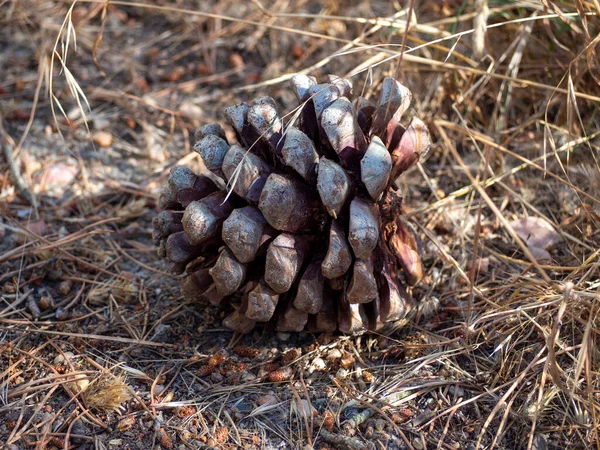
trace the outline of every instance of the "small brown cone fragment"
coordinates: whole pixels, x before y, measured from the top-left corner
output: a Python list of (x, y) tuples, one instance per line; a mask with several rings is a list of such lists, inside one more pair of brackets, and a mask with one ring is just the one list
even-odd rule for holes
[(194, 184), (198, 177), (192, 170), (187, 167), (183, 166), (174, 166), (171, 170), (168, 177), (168, 186), (172, 196), (175, 198), (180, 190), (193, 188)]
[(338, 328), (343, 333), (354, 335), (358, 335), (363, 333), (368, 330), (369, 321), (364, 309), (363, 305), (357, 304), (350, 304), (347, 300), (342, 298), (338, 303)]
[(314, 314), (318, 313), (323, 303), (324, 289), (324, 278), (322, 274), (321, 265), (322, 261), (316, 261), (308, 265), (301, 278), (298, 285), (296, 296), (293, 302), (294, 307), (301, 311), (305, 311), (310, 314)]
[(259, 282), (247, 295), (248, 306), (245, 313), (248, 318), (258, 322), (266, 322), (271, 319), (275, 311), (280, 296), (263, 282)]
[(233, 204), (229, 201), (225, 201), (226, 193), (221, 191), (209, 195), (201, 200), (192, 202), (187, 207), (183, 216), (182, 222), (184, 230), (192, 244), (198, 245), (219, 234), (224, 220), (233, 211)]
[(319, 160), (319, 157), (311, 140), (304, 132), (292, 127), (286, 130), (285, 135), (285, 142), (282, 149), (282, 154), (283, 160), (287, 166), (291, 167), (306, 180), (310, 179)]
[(214, 266), (209, 271), (210, 274), (214, 281), (217, 292), (221, 295), (224, 296), (230, 295), (236, 292), (242, 285), (246, 277), (246, 265), (239, 262), (229, 250), (225, 248), (223, 248)]
[(418, 161), (420, 157), (425, 157), (432, 145), (430, 134), (426, 125), (419, 119), (414, 117), (409, 126), (401, 137), (398, 147), (393, 150), (391, 155), (393, 167), (390, 178), (390, 182), (395, 182), (399, 175)]
[(338, 164), (326, 158), (321, 158), (318, 168), (317, 187), (321, 200), (328, 212), (333, 218), (337, 218), (346, 202), (350, 193), (351, 185), (351, 181), (345, 170)]
[(225, 297), (218, 292), (214, 283), (207, 289), (207, 290), (204, 294), (204, 298), (212, 305), (217, 307), (222, 306), (223, 300)]
[(389, 145), (395, 130), (402, 116), (410, 106), (412, 95), (409, 89), (404, 86), (396, 80), (390, 77), (387, 77), (383, 80), (379, 104), (373, 116), (373, 123), (371, 132), (371, 136), (380, 136), (385, 145)]
[(223, 320), (223, 325), (228, 328), (239, 333), (244, 334), (248, 333), (255, 327), (256, 323), (254, 320), (250, 319), (245, 315), (247, 308), (248, 304), (245, 298), (239, 308), (232, 313)]
[(260, 133), (249, 123), (249, 115), (251, 106), (246, 103), (242, 103), (225, 109), (224, 114), (233, 127), (238, 141), (251, 152), (268, 160), (271, 156), (271, 153), (267, 145), (262, 142)]
[(260, 197), (261, 192), (271, 171), (270, 167), (258, 156), (237, 145), (232, 145), (223, 160), (222, 171), (228, 181), (228, 185), (233, 187), (233, 191), (240, 196), (252, 202), (258, 202)]
[(369, 321), (369, 330), (374, 331), (381, 331), (385, 326), (380, 317), (380, 301), (379, 296), (371, 302), (364, 304), (364, 309)]
[(398, 218), (396, 218), (395, 225), (395, 232), (390, 235), (388, 242), (389, 249), (395, 257), (403, 271), (407, 284), (413, 286), (419, 282), (423, 275), (423, 271), (421, 259), (419, 255), (418, 248), (414, 233)]
[(260, 197), (259, 208), (269, 224), (278, 230), (292, 232), (309, 231), (315, 220), (315, 213), (318, 208), (308, 188), (296, 180), (277, 174), (271, 174), (267, 180)]
[(376, 109), (375, 105), (363, 97), (360, 97), (355, 100), (354, 104), (354, 108), (357, 112), (357, 123), (365, 135), (368, 135), (371, 128), (374, 113)]
[(164, 239), (159, 241), (158, 246), (157, 252), (158, 256), (162, 258), (166, 258), (167, 257), (166, 248), (166, 239)]
[(317, 118), (320, 118), (324, 110), (340, 97), (339, 89), (335, 86), (330, 84), (317, 84), (310, 87), (309, 90), (310, 97), (313, 102), (315, 111)]
[(206, 135), (203, 139), (194, 145), (194, 149), (201, 157), (207, 169), (216, 175), (222, 178), (224, 177), (222, 167), (223, 160), (229, 149), (229, 145), (226, 140), (214, 135)]
[(346, 278), (345, 276), (341, 276), (336, 278), (330, 279), (327, 280), (327, 284), (329, 288), (335, 291), (342, 291), (346, 286)]
[(359, 198), (352, 199), (350, 207), (349, 234), (348, 240), (357, 259), (369, 259), (378, 242), (379, 234), (379, 221), (375, 210), (372, 204)]
[(326, 293), (323, 298), (323, 302), (319, 311), (319, 312), (314, 315), (309, 316), (308, 331), (316, 333), (336, 331), (338, 326), (338, 317), (332, 294)]
[(291, 80), (291, 84), (295, 94), (299, 102), (302, 103), (306, 101), (310, 96), (309, 90), (313, 86), (317, 84), (315, 77), (299, 74), (292, 76)]
[(182, 281), (181, 293), (184, 298), (189, 301), (197, 301), (201, 299), (206, 291), (212, 284), (213, 280), (209, 273), (209, 269), (201, 269), (191, 273)]
[(398, 270), (391, 254), (384, 250), (383, 265), (380, 275), (380, 289), (379, 296), (380, 318), (382, 322), (391, 322), (402, 319), (406, 316), (412, 307), (412, 299), (402, 284), (397, 274)]
[(166, 255), (169, 260), (174, 263), (185, 263), (197, 256), (201, 253), (203, 247), (200, 245), (193, 245), (188, 238), (185, 232), (181, 231), (170, 235), (166, 242)]
[(169, 261), (167, 267), (168, 267), (167, 271), (173, 274), (181, 274), (184, 272), (186, 264), (184, 263), (178, 263)]
[(348, 301), (352, 304), (359, 303), (368, 303), (378, 298), (378, 289), (376, 280), (373, 271), (373, 256), (368, 260), (356, 260), (354, 264), (352, 278), (346, 293)]
[(290, 289), (296, 278), (304, 261), (308, 248), (310, 242), (308, 237), (286, 233), (282, 233), (273, 240), (269, 246), (266, 256), (264, 280), (276, 293), (281, 294), (286, 292)]
[(199, 141), (208, 135), (212, 135), (217, 136), (226, 141), (227, 141), (225, 132), (219, 124), (215, 123), (212, 123), (199, 127), (196, 131), (194, 135), (195, 141)]
[(245, 126), (248, 113), (250, 106), (246, 103), (243, 103), (225, 108), (224, 113), (225, 116), (234, 129), (239, 138), (243, 135), (243, 131)]
[(333, 149), (339, 157), (341, 162), (344, 167), (352, 167), (358, 163), (362, 154), (361, 147), (364, 151), (362, 133), (355, 120), (353, 107), (351, 102), (346, 97), (341, 97), (336, 100), (324, 110), (321, 116), (321, 125)]
[(168, 238), (169, 235), (178, 232), (183, 231), (183, 228), (181, 224), (183, 213), (179, 212), (161, 211), (158, 215), (154, 217), (152, 221), (153, 231), (152, 235), (154, 244), (159, 245), (162, 240)]
[(392, 159), (388, 150), (378, 136), (374, 136), (365, 154), (361, 160), (361, 179), (372, 199), (376, 201), (380, 199), (383, 192), (387, 186), (392, 168)]
[(331, 224), (329, 236), (329, 243), (326, 256), (321, 265), (323, 276), (329, 279), (335, 279), (345, 274), (352, 263), (352, 258), (350, 246), (347, 241), (346, 236), (339, 222), (334, 220)]
[(336, 86), (340, 92), (341, 96), (348, 97), (352, 94), (353, 87), (352, 82), (348, 79), (342, 78), (338, 76), (330, 74), (328, 77), (329, 83)]
[(171, 192), (168, 186), (161, 191), (158, 200), (158, 207), (162, 210), (181, 210), (182, 208), (180, 204), (171, 193)]
[(185, 267), (185, 271), (188, 273), (192, 273), (198, 271), (207, 267), (207, 260), (204, 256), (199, 256), (194, 259), (186, 263)]
[(276, 133), (280, 133), (283, 125), (277, 111), (277, 107), (275, 101), (269, 97), (264, 97), (254, 100), (250, 106), (247, 117), (248, 122), (258, 133), (263, 139), (268, 141)]
[(203, 176), (197, 176), (193, 171), (186, 167), (182, 166), (174, 166), (171, 171), (168, 180), (169, 189), (173, 198), (185, 208), (193, 201), (199, 200), (212, 193), (218, 189), (214, 182), (207, 177)]
[(277, 320), (276, 330), (280, 332), (299, 332), (303, 330), (308, 320), (308, 313), (300, 310), (294, 307), (291, 302), (290, 302), (283, 313), (280, 314)]
[(268, 226), (261, 212), (257, 208), (250, 206), (233, 210), (228, 218), (224, 221), (222, 231), (222, 239), (240, 262), (247, 263), (254, 260), (261, 245), (264, 232)]

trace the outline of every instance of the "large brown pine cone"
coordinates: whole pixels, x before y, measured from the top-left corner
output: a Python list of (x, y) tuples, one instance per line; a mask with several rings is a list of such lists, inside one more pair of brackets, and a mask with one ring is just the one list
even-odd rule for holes
[(185, 166), (174, 167), (159, 202), (162, 211), (153, 221), (155, 242), (159, 247), (159, 255), (169, 260), (173, 271), (187, 273), (182, 286), (182, 295), (187, 299), (208, 301), (214, 305), (233, 307), (233, 312), (223, 320), (225, 326), (242, 333), (252, 330), (257, 322), (274, 321), (278, 331), (339, 331), (354, 334), (375, 330), (404, 319), (414, 306), (410, 288), (423, 276), (415, 233), (400, 218), (402, 200), (395, 187), (396, 178), (427, 152), (431, 145), (429, 131), (419, 118), (401, 120), (411, 103), (411, 91), (392, 78), (383, 79), (379, 101), (376, 105), (363, 98), (349, 101), (353, 86), (348, 80), (330, 76), (329, 83), (318, 84), (313, 77), (298, 75), (292, 78), (292, 86), (302, 106), (285, 125), (278, 114), (274, 100), (268, 97), (226, 108), (225, 115), (235, 130), (238, 143), (229, 143), (222, 128), (216, 124), (204, 126), (197, 132), (195, 148), (213, 176), (197, 175)]

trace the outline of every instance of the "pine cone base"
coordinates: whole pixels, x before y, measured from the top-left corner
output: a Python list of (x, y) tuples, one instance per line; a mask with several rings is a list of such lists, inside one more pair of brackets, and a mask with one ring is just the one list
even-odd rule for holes
[(408, 89), (392, 78), (382, 80), (380, 99), (375, 104), (361, 97), (351, 102), (352, 84), (348, 81), (331, 75), (328, 83), (318, 84), (313, 77), (297, 75), (292, 78), (292, 87), (301, 105), (292, 122), (285, 127), (273, 99), (266, 97), (227, 108), (224, 113), (236, 133), (237, 143), (228, 142), (224, 130), (217, 124), (206, 125), (197, 131), (195, 148), (213, 176), (199, 175), (186, 167), (177, 166), (172, 169), (167, 185), (159, 198), (160, 213), (153, 219), (153, 237), (160, 256), (168, 259), (172, 272), (185, 274), (181, 292), (185, 299), (233, 309), (222, 324), (240, 333), (248, 333), (259, 323), (273, 323), (278, 331), (340, 332), (356, 334), (402, 324), (416, 304), (410, 289), (423, 277), (418, 241), (410, 227), (401, 218), (402, 199), (394, 184), (398, 177), (428, 152), (431, 142), (427, 127), (416, 117), (403, 121), (403, 116), (410, 106), (412, 96)]

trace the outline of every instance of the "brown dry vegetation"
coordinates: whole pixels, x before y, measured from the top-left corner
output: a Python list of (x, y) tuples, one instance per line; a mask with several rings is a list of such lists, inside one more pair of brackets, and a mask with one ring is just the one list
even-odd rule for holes
[[(0, 448), (190, 448), (491, 449), (600, 448), (599, 259), (600, 252), (599, 81), (600, 4), (595, 0), (489, 1), (487, 17), (483, 1), (257, 1), (57, 2), (0, 0), (0, 322)], [(168, 168), (177, 163), (199, 166), (190, 150), (195, 127), (221, 119), (222, 107), (262, 94), (273, 96), (285, 112), (296, 106), (285, 80), (298, 70), (319, 77), (329, 73), (352, 77), (356, 91), (377, 92), (377, 79), (394, 74), (415, 93), (417, 109), (430, 128), (435, 144), (429, 158), (403, 178), (408, 217), (423, 239), (426, 276), (414, 292), (422, 307), (405, 327), (388, 336), (345, 336), (278, 335), (266, 330), (239, 337), (220, 327), (222, 312), (181, 302), (177, 282), (155, 255), (150, 236), (157, 195)], [(544, 237), (537, 245), (529, 237)]]

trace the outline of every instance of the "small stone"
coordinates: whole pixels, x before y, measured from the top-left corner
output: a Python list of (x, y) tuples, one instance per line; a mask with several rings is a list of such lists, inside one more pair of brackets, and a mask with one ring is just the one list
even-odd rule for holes
[(349, 373), (348, 369), (340, 368), (337, 372), (335, 376), (336, 379), (340, 380), (344, 380), (348, 377)]
[(327, 367), (327, 366), (326, 362), (322, 359), (323, 358), (317, 357), (312, 362), (311, 368), (312, 367), (317, 371), (325, 371)]
[(70, 280), (64, 280), (66, 281), (62, 281), (59, 285), (59, 292), (64, 295), (68, 295), (71, 291), (72, 285), (72, 281)]
[(339, 359), (342, 358), (343, 354), (342, 353), (339, 349), (333, 349), (329, 351), (327, 355), (327, 360), (331, 362)]
[(54, 359), (53, 363), (55, 366), (60, 365), (66, 364), (68, 360), (72, 360), (75, 356), (72, 352), (68, 351), (67, 351), (62, 354), (57, 355)]
[(461, 387), (457, 388), (454, 386), (450, 386), (448, 390), (449, 394), (452, 396), (456, 395), (458, 399), (465, 396), (465, 392), (464, 389), (460, 388)]
[(103, 131), (98, 131), (94, 133), (92, 137), (92, 141), (97, 145), (103, 148), (106, 148), (111, 146), (113, 142), (113, 137), (109, 132)]

